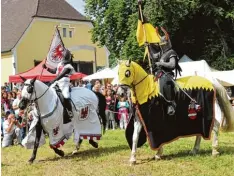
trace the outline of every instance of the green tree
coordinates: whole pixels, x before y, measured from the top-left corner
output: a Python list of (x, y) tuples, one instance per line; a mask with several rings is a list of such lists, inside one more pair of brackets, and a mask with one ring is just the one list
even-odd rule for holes
[[(234, 2), (231, 0), (225, 0), (221, 1), (217, 0), (208, 0), (204, 1), (196, 0), (149, 0), (144, 2), (144, 14), (154, 26), (164, 26), (169, 33), (174, 48), (181, 57), (185, 53), (195, 60), (204, 59), (211, 65), (217, 69), (234, 69), (234, 58), (232, 55), (234, 52)], [(115, 58), (124, 58), (141, 59), (143, 58), (144, 48), (139, 48), (135, 37), (137, 27), (138, 13), (137, 0), (131, 0), (127, 1), (123, 0), (85, 0), (86, 4), (85, 11), (87, 16), (93, 21), (94, 25), (92, 32), (92, 38), (93, 42), (97, 42), (101, 45), (99, 46), (106, 45), (111, 53), (111, 58), (110, 63), (115, 63)]]

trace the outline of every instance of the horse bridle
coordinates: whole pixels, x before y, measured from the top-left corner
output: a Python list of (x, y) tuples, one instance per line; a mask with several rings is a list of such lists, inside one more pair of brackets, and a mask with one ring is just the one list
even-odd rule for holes
[[(47, 88), (43, 94), (38, 97), (36, 95), (36, 91), (34, 88), (35, 81), (32, 86), (32, 84), (30, 84), (24, 83), (24, 86), (29, 86), (27, 88), (27, 92), (31, 94), (30, 97), (29, 101), (31, 102), (35, 102), (44, 96), (47, 91), (48, 91), (50, 87)], [(34, 91), (35, 95), (35, 99), (33, 100), (31, 99)]]
[[(38, 116), (42, 118), (38, 104), (38, 100), (44, 96), (47, 91), (48, 91), (50, 87), (48, 87), (44, 93), (38, 97), (37, 97), (35, 88), (34, 87), (35, 81), (32, 86), (32, 83), (28, 84), (29, 83), (24, 83), (24, 86), (28, 86), (27, 88), (27, 92), (31, 94), (29, 100), (28, 98), (29, 102), (29, 105), (33, 103), (35, 103), (36, 106), (35, 106), (38, 112)], [(55, 108), (54, 108), (52, 112), (54, 112), (54, 111), (57, 107), (58, 103), (58, 99), (57, 99)], [(35, 98), (33, 101), (32, 98), (33, 92), (35, 94)], [(48, 117), (48, 114), (50, 114), (51, 116), (51, 112), (49, 113), (46, 115), (43, 116), (43, 118)]]
[(137, 83), (135, 84), (132, 83), (131, 85), (124, 84), (118, 85), (123, 89), (125, 89), (123, 90), (127, 92), (127, 89), (123, 87), (125, 87), (125, 86), (129, 88), (133, 88), (134, 92), (135, 95), (135, 87), (143, 81), (150, 75), (148, 73), (146, 76)]

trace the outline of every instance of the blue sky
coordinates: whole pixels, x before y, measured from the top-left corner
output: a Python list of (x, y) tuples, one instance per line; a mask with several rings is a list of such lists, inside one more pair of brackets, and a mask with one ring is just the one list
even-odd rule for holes
[(84, 4), (83, 0), (65, 0), (70, 4), (79, 12), (83, 14), (84, 14), (84, 8), (85, 2)]

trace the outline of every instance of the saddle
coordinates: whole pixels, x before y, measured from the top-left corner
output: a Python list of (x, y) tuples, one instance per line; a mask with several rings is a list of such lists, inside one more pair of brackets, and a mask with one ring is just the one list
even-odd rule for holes
[[(61, 103), (62, 103), (64, 111), (63, 109), (63, 123), (66, 124), (70, 122), (71, 122), (71, 120), (70, 115), (69, 115), (67, 110), (69, 105), (70, 106), (72, 106), (67, 104), (71, 102), (69, 102), (65, 101), (65, 99), (63, 95), (61, 90), (57, 84), (55, 87), (54, 85), (54, 88), (58, 97), (59, 98)], [(69, 89), (69, 92), (71, 92), (71, 89)]]

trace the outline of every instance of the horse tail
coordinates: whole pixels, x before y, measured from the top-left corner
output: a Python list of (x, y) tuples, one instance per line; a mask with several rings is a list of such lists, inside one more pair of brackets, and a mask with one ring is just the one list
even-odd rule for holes
[(105, 113), (106, 105), (106, 101), (105, 97), (102, 93), (98, 92), (94, 92), (98, 98), (99, 99), (98, 108), (98, 115), (101, 117), (103, 126), (103, 133), (105, 133), (106, 125), (106, 117)]
[(223, 117), (224, 115), (221, 125), (221, 129), (226, 132), (233, 132), (234, 130), (234, 110), (229, 101), (225, 88), (220, 84), (214, 84), (214, 86), (216, 90), (216, 97), (218, 101), (218, 103), (223, 113)]

